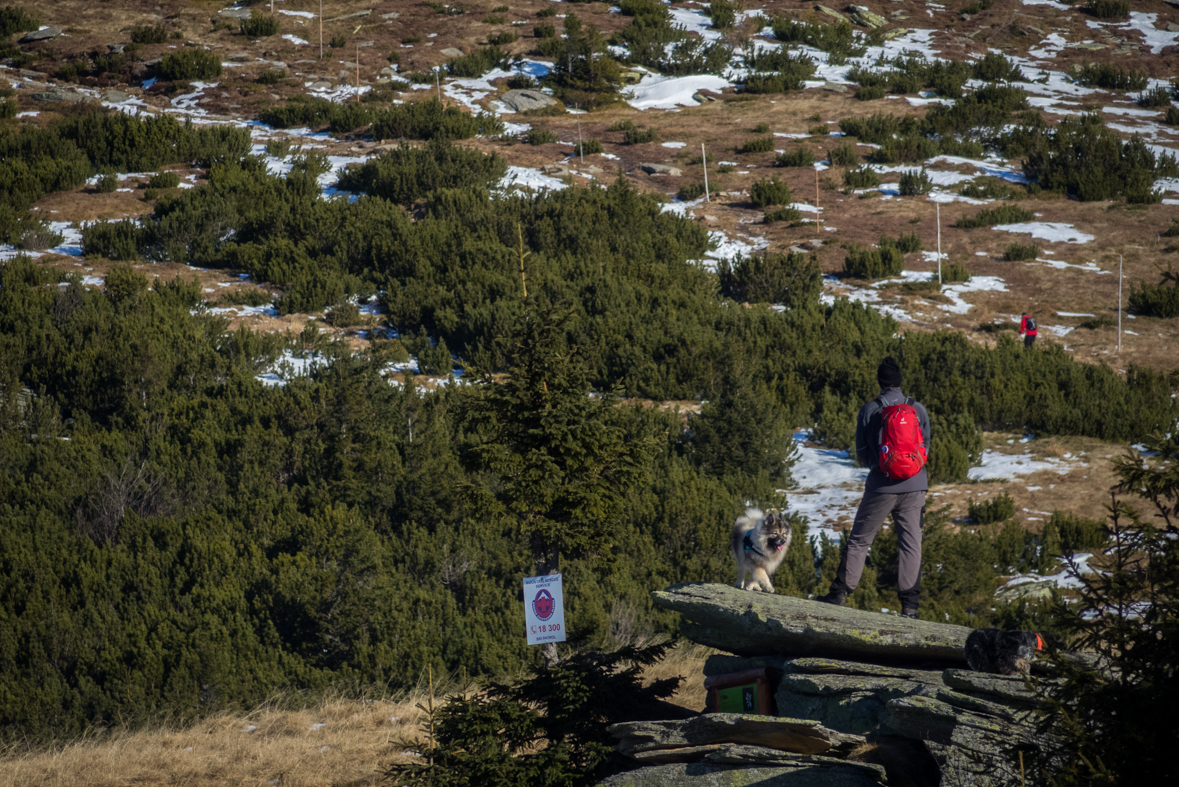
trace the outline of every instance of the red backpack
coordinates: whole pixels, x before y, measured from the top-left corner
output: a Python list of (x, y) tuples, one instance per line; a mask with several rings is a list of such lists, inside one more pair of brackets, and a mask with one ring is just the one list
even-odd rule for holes
[(901, 481), (917, 475), (926, 464), (927, 452), (917, 413), (911, 398), (907, 398), (902, 404), (885, 405), (882, 399), (882, 426), (880, 434), (880, 445), (879, 468), (890, 480)]

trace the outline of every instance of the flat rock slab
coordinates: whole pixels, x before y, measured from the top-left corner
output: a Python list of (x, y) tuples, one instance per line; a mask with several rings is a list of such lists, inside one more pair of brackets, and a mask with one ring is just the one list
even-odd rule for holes
[(82, 93), (65, 90), (50, 90), (43, 92), (35, 93), (31, 94), (30, 98), (35, 101), (50, 103), (77, 103), (90, 100), (90, 97)]
[(821, 657), (913, 666), (964, 667), (963, 647), (971, 628), (902, 618), (785, 596), (747, 591), (720, 584), (688, 583), (651, 593), (656, 605), (682, 614), (681, 633), (691, 641), (741, 656)]
[(648, 767), (613, 776), (599, 783), (599, 787), (879, 787), (884, 781), (883, 768), (827, 758), (809, 757), (781, 764), (757, 765), (756, 747), (733, 747), (732, 751), (717, 751), (708, 756), (724, 760), (736, 760), (732, 763), (711, 761), (695, 763), (678, 763)]
[(102, 95), (103, 100), (112, 103), (122, 103), (131, 100), (133, 96), (122, 91), (111, 89), (103, 92)]
[(511, 90), (500, 96), (499, 100), (518, 112), (522, 112), (549, 107), (558, 104), (556, 99), (538, 90), (520, 89)]
[(332, 22), (364, 17), (368, 16), (372, 14), (372, 9), (367, 9), (361, 11), (344, 15), (329, 19), (327, 21)]
[(218, 15), (230, 18), (243, 19), (250, 19), (252, 16), (252, 9), (248, 8), (227, 8), (219, 11)]
[(723, 743), (759, 746), (780, 751), (811, 755), (846, 752), (865, 742), (862, 737), (838, 732), (825, 728), (817, 721), (753, 715), (721, 713), (708, 713), (681, 720), (618, 723), (608, 727), (606, 731), (620, 740), (615, 749), (628, 756), (652, 751)]
[(640, 168), (645, 172), (652, 175), (669, 175), (675, 177), (683, 176), (682, 170), (676, 167), (670, 165), (655, 163), (641, 163)]
[(19, 39), (19, 43), (28, 43), (51, 39), (61, 34), (63, 29), (53, 26), (30, 32)]

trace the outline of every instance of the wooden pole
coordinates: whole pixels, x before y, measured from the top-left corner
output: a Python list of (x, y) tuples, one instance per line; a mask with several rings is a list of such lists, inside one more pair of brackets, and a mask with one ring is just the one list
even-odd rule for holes
[(1118, 315), (1118, 330), (1117, 351), (1120, 355), (1122, 340), (1122, 287), (1123, 265), (1123, 258), (1120, 254), (1119, 257), (1118, 301), (1117, 309)]
[(323, 2), (320, 0), (319, 5), (319, 56), (322, 61), (323, 55)]
[(707, 165), (705, 145), (702, 142), (702, 159), (704, 174), (705, 198), (706, 202), (710, 202), (709, 189), (707, 174)]
[(942, 252), (941, 243), (940, 220), (940, 202), (935, 202), (936, 210), (937, 238), (938, 270), (938, 277), (939, 287), (942, 283)]
[(579, 115), (577, 119), (578, 137), (578, 150), (581, 164), (584, 166), (584, 156), (583, 143)]
[(359, 44), (357, 41), (356, 48), (356, 101), (360, 102), (360, 75), (359, 52)]
[(439, 70), (435, 68), (436, 80), (437, 95), (439, 103), (442, 103), (442, 98), (440, 88), (440, 77)]

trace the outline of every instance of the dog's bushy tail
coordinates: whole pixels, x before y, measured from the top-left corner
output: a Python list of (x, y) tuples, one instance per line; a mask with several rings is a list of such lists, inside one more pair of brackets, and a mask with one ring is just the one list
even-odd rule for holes
[(742, 536), (745, 532), (755, 527), (765, 516), (764, 512), (758, 508), (748, 507), (743, 514), (739, 515), (736, 520), (733, 527), (733, 533), (734, 537)]

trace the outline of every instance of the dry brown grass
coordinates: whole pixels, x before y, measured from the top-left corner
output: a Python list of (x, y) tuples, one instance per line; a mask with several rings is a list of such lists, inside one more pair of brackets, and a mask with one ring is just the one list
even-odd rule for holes
[[(311, 708), (291, 710), (274, 701), (249, 713), (226, 713), (186, 726), (163, 723), (155, 729), (139, 731), (125, 730), (32, 750), (11, 749), (0, 756), (0, 787), (106, 787), (172, 785), (319, 787), (380, 784), (382, 770), (392, 762), (415, 757), (398, 742), (422, 738), (420, 727), (424, 714), (418, 706), (427, 703), (429, 692), (421, 687), (399, 699), (368, 700), (328, 699)], [(678, 676), (687, 678), (671, 701), (696, 711), (704, 708), (703, 662), (714, 650), (684, 642), (672, 649), (664, 661), (647, 670), (648, 681)], [(440, 704), (453, 685), (436, 690), (435, 704)]]

